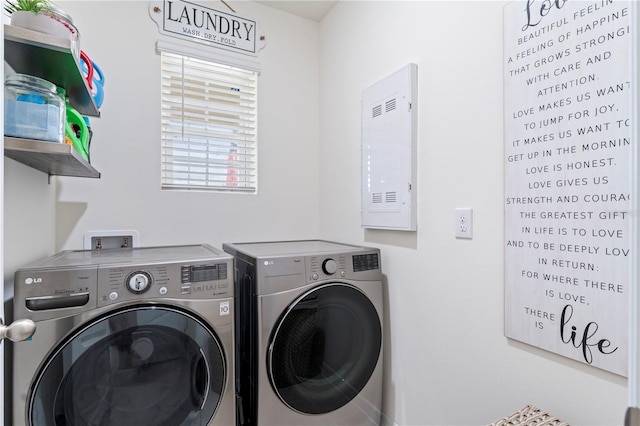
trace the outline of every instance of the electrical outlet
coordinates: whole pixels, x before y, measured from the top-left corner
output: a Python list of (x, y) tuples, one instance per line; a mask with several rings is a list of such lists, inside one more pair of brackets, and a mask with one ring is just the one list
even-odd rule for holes
[(455, 237), (463, 239), (473, 239), (473, 212), (472, 208), (457, 208), (454, 210), (455, 232)]

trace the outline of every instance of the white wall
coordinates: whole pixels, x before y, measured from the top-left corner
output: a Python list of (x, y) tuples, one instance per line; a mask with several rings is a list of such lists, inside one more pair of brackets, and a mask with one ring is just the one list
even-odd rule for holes
[[(626, 406), (626, 379), (507, 339), (503, 335), (503, 149), (502, 10), (507, 1), (340, 1), (321, 22), (321, 58), (320, 233), (323, 238), (381, 246), (388, 300), (385, 353), (386, 361), (384, 408), (388, 423), (400, 425), (476, 425), (489, 423), (531, 403), (574, 425), (622, 425)], [(418, 64), (418, 232), (410, 233), (364, 230), (360, 228), (360, 98), (362, 90), (411, 62)], [(453, 212), (456, 207), (473, 207), (474, 237), (471, 241), (454, 239)]]
[[(92, 163), (102, 174), (101, 179), (58, 178), (57, 213), (57, 249), (82, 249), (83, 233), (89, 230), (134, 229), (139, 231), (142, 245), (188, 244), (205, 242), (221, 248), (223, 242), (317, 237), (319, 228), (318, 153), (319, 130), (318, 91), (319, 71), (318, 59), (319, 23), (288, 15), (256, 3), (246, 2), (230, 2), (238, 14), (257, 20), (267, 37), (266, 46), (260, 55), (262, 70), (259, 81), (259, 195), (240, 195), (193, 192), (161, 191), (160, 186), (160, 62), (154, 46), (160, 37), (156, 25), (148, 15), (148, 1), (58, 1), (58, 5), (72, 15), (81, 35), (81, 47), (100, 67), (105, 75), (105, 96), (100, 118), (91, 120), (94, 136), (91, 147)], [(226, 6), (218, 1), (200, 2), (222, 11)]]
[(55, 184), (48, 185), (48, 175), (8, 158), (4, 159), (4, 269), (5, 273), (4, 280), (10, 285), (5, 287), (5, 297), (10, 298), (13, 294), (13, 273), (20, 267), (39, 258), (53, 254), (55, 238)]

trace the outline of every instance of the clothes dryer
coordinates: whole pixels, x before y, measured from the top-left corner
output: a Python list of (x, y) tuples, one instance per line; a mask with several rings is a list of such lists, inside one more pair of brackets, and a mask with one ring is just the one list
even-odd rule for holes
[(237, 376), (238, 424), (245, 426), (324, 426), (333, 425), (354, 426), (379, 425), (381, 416), (383, 294), (379, 249), (355, 246), (320, 240), (223, 244), (223, 249), (235, 257), (236, 280)]
[(41, 426), (229, 426), (235, 424), (233, 295), (232, 256), (207, 245), (62, 252), (21, 269), (15, 273), (14, 311), (17, 318), (30, 318), (36, 323), (36, 330), (31, 340), (14, 344), (13, 411), (14, 425)]

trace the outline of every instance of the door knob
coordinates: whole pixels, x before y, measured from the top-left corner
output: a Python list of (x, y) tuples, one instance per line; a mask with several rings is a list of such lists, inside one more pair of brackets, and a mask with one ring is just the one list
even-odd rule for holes
[(14, 342), (22, 341), (27, 339), (31, 337), (34, 333), (36, 329), (36, 325), (32, 320), (28, 319), (20, 319), (15, 321), (8, 325), (3, 324), (2, 320), (0, 320), (0, 340), (7, 338)]

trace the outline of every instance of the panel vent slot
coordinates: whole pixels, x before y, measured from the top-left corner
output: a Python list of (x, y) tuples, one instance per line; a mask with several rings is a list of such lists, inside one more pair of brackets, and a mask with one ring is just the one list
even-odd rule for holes
[(372, 203), (375, 204), (381, 204), (382, 202), (382, 193), (373, 193), (372, 196)]
[(382, 106), (380, 105), (378, 105), (374, 107), (372, 111), (372, 117), (375, 118), (381, 115), (382, 113)]
[(397, 199), (397, 194), (394, 190), (394, 192), (386, 192), (385, 197), (385, 202), (388, 203), (395, 203)]
[(393, 99), (387, 100), (385, 104), (385, 112), (389, 112), (395, 110), (396, 108), (396, 100), (394, 97)]

